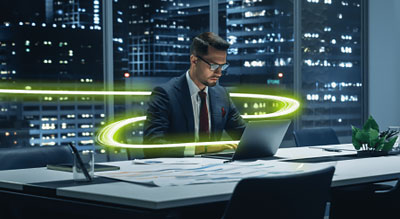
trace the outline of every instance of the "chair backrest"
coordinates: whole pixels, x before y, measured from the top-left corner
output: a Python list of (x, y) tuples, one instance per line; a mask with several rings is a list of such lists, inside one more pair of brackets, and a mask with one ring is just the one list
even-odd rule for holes
[(296, 144), (297, 147), (306, 146), (324, 145), (335, 144), (340, 144), (340, 143), (337, 136), (335, 132), (332, 128), (308, 128), (310, 129), (306, 129), (295, 131), (293, 131), (293, 133)]
[(324, 217), (325, 206), (329, 198), (331, 182), (335, 168), (329, 167), (320, 170), (288, 175), (275, 176), (260, 178), (249, 178), (241, 180), (236, 187), (229, 203), (225, 211), (223, 219), (238, 218), (277, 218), (284, 219), (303, 218), (312, 219), (316, 218), (321, 219)]
[(44, 167), (49, 164), (72, 163), (73, 159), (72, 150), (67, 146), (48, 146), (44, 147), (32, 147), (10, 148), (0, 148), (0, 170), (18, 169), (27, 168)]

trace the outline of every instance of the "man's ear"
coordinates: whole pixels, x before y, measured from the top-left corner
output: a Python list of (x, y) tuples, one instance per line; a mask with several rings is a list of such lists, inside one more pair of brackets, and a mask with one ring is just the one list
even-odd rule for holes
[(197, 57), (192, 54), (190, 56), (190, 63), (192, 64), (196, 64), (197, 62)]

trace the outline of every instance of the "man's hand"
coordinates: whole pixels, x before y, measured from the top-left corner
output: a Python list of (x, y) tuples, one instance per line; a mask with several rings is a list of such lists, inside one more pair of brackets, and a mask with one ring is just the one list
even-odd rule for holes
[[(207, 148), (207, 153), (213, 153), (220, 152), (226, 150), (236, 150), (237, 146), (237, 144), (223, 144), (221, 145), (216, 145), (206, 146)], [(203, 154), (204, 152), (204, 150), (196, 150), (196, 154)]]

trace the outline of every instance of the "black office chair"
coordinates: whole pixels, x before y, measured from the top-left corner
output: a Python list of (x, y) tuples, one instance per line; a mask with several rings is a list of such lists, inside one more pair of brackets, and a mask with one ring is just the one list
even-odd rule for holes
[(321, 219), (324, 217), (325, 206), (329, 197), (331, 182), (335, 168), (333, 166), (319, 170), (296, 174), (278, 176), (274, 176), (262, 178), (249, 178), (241, 180), (236, 187), (229, 203), (226, 209), (223, 217), (224, 219), (239, 218), (277, 218), (284, 219), (303, 218), (312, 219), (316, 218)]
[(400, 218), (400, 212), (398, 211), (400, 200), (400, 186), (398, 182), (393, 189), (385, 191), (377, 191), (373, 193), (360, 193), (350, 196), (346, 194), (342, 194), (338, 192), (332, 194), (332, 202), (330, 208), (330, 219), (351, 219), (355, 218), (370, 219), (375, 219)]
[(307, 146), (324, 145), (336, 144), (340, 144), (340, 143), (337, 136), (335, 132), (332, 128), (326, 127), (328, 128), (314, 128), (304, 129), (296, 131), (293, 131), (293, 133), (295, 141), (297, 147)]
[(72, 150), (67, 146), (47, 146), (45, 147), (29, 147), (7, 148), (0, 148), (0, 170), (18, 169), (27, 168), (44, 167), (49, 164), (72, 163), (73, 159)]
[[(331, 215), (336, 218), (342, 218), (346, 213), (347, 209), (346, 205), (338, 204), (338, 202), (343, 202), (346, 200), (351, 200), (353, 197), (370, 196), (378, 192), (391, 191), (393, 188), (392, 184), (396, 182), (392, 182), (390, 183), (369, 183), (361, 185), (348, 186), (335, 188), (332, 191), (332, 196), (336, 198), (331, 200), (331, 210), (330, 208)], [(332, 128), (311, 128), (292, 132), (293, 133), (297, 147), (321, 145), (340, 144), (337, 136), (335, 132)], [(348, 201), (344, 203), (350, 204)], [(339, 215), (341, 216), (334, 216)]]

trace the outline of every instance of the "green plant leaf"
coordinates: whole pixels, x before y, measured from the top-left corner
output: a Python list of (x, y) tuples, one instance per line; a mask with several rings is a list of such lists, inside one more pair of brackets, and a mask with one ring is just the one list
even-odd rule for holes
[(382, 143), (384, 143), (386, 138), (386, 136), (382, 137), (379, 137), (379, 131), (378, 133), (378, 137), (376, 139), (372, 139), (371, 138), (370, 143), (376, 150), (377, 146), (379, 146), (379, 142)]
[(375, 146), (375, 150), (377, 151), (381, 151), (384, 146), (384, 145), (386, 138), (387, 135), (385, 135), (385, 136), (381, 138), (376, 142)]
[(370, 128), (372, 129), (366, 130), (359, 130), (355, 135), (355, 139), (361, 144), (368, 144), (368, 148), (369, 147), (373, 148), (375, 146), (373, 143), (378, 141), (379, 139), (379, 132), (374, 129)]
[(359, 130), (359, 129), (353, 126), (352, 127), (352, 142), (355, 149), (358, 150), (361, 148), (362, 144), (357, 140), (355, 136), (356, 136), (356, 135)]
[(368, 143), (369, 138), (369, 134), (368, 132), (363, 130), (359, 130), (355, 135), (355, 139), (361, 143), (362, 144)]
[(373, 129), (379, 132), (379, 127), (375, 120), (374, 120), (372, 116), (369, 116), (368, 120), (366, 122), (363, 127), (363, 130), (368, 131), (366, 130)]
[(351, 126), (352, 130), (352, 137), (354, 138), (356, 134), (359, 130), (357, 127), (353, 126)]
[(369, 136), (368, 147), (373, 148), (375, 148), (376, 144), (379, 140), (379, 130), (376, 130), (371, 128), (369, 131)]
[(352, 138), (352, 142), (355, 149), (358, 150), (361, 148), (362, 144), (359, 142), (354, 138)]
[(385, 142), (383, 147), (382, 150), (383, 151), (388, 151), (392, 150), (393, 146), (396, 141), (398, 137), (399, 136), (397, 136), (392, 138), (387, 142)]

